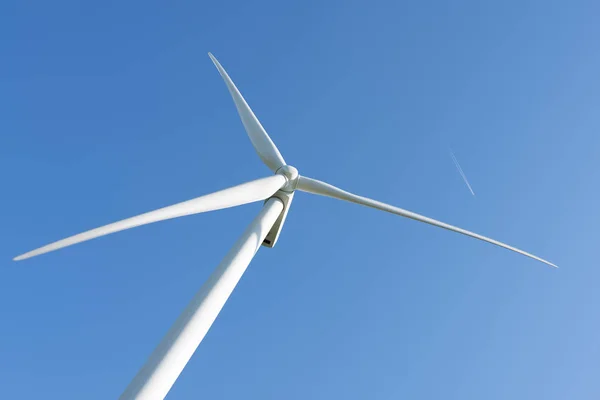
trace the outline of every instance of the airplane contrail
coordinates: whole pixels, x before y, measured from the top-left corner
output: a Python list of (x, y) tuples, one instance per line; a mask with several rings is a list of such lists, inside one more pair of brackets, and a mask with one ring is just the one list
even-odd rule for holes
[(475, 194), (464, 173), (461, 167), (452, 150), (450, 148), (450, 153), (452, 157), (454, 163), (457, 169), (464, 181), (473, 196), (475, 196)]

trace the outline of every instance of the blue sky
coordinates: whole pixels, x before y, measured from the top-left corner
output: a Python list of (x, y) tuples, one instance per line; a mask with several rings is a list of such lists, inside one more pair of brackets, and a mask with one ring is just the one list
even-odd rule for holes
[[(510, 243), (559, 264), (558, 270), (481, 242), (374, 210), (298, 193), (277, 247), (260, 251), (168, 398), (343, 399), (595, 399), (600, 396), (599, 235), (600, 102), (598, 2), (517, 1), (401, 2), (390, 1), (212, 2), (27, 2), (7, 1), (0, 4), (0, 183), (4, 189), (0, 198), (0, 391), (2, 399), (116, 399), (174, 320), (260, 208), (260, 203), (141, 227), (19, 263), (10, 261), (15, 255), (78, 232), (269, 174), (252, 150), (225, 86), (206, 54), (211, 50), (226, 68), (289, 163), (307, 175)], [(454, 166), (447, 148), (452, 147), (478, 197), (470, 196)]]

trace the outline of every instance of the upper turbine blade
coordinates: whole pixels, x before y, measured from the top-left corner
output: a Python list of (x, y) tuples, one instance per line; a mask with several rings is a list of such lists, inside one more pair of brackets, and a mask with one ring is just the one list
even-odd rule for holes
[(353, 194), (321, 181), (301, 176), (300, 175), (296, 189), (306, 192), (330, 197), (355, 203), (363, 205), (395, 214), (456, 232), (514, 251), (518, 253), (534, 259), (551, 266), (558, 268), (556, 265), (532, 254), (490, 238), (427, 217), (371, 199)]
[(261, 160), (275, 173), (281, 166), (286, 164), (281, 154), (237, 88), (225, 70), (214, 56), (210, 53), (207, 53), (217, 68), (220, 74), (224, 80), (227, 86), (235, 104), (243, 124), (252, 143)]
[(274, 175), (269, 177), (256, 180), (183, 202), (156, 210), (84, 232), (47, 245), (14, 258), (15, 262), (95, 238), (135, 227), (173, 218), (232, 207), (265, 199), (269, 197), (282, 187), (287, 181), (283, 175)]

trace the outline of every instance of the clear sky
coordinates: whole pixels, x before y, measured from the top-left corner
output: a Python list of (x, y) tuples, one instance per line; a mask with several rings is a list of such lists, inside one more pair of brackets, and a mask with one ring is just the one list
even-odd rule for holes
[[(19, 263), (10, 261), (14, 256), (71, 234), (270, 174), (253, 151), (227, 90), (206, 52), (213, 52), (230, 74), (289, 163), (308, 176), (508, 242), (560, 265), (558, 270), (485, 243), (385, 213), (303, 193), (297, 195), (277, 247), (261, 249), (216, 322), (167, 398), (172, 399), (597, 399), (600, 395), (599, 187), (600, 153), (600, 6), (594, 1), (413, 2), (381, 1), (88, 2), (6, 1), (0, 3), (0, 399), (117, 399), (174, 320), (260, 208), (260, 203), (141, 227)], [(454, 166), (447, 148), (452, 147), (478, 196), (470, 195)]]

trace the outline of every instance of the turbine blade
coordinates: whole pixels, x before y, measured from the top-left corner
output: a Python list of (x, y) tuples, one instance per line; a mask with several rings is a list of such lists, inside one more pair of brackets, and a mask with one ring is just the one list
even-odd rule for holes
[(232, 97), (246, 131), (256, 151), (263, 162), (275, 173), (281, 166), (286, 164), (281, 154), (243, 97), (225, 70), (214, 56), (210, 53), (208, 53), (213, 62), (224, 80)]
[(300, 175), (296, 189), (306, 192), (330, 197), (351, 202), (370, 207), (408, 218), (452, 231), (484, 241), (529, 257), (551, 266), (558, 268), (556, 265), (539, 257), (514, 247), (490, 238), (471, 232), (467, 230), (444, 223), (418, 214), (371, 199), (353, 194), (321, 181), (301, 176)]
[(187, 201), (136, 216), (84, 232), (47, 245), (14, 258), (15, 262), (25, 259), (106, 235), (135, 227), (169, 219), (211, 211), (232, 207), (266, 199), (288, 182), (283, 175), (274, 175), (269, 177), (256, 180), (206, 195)]

